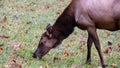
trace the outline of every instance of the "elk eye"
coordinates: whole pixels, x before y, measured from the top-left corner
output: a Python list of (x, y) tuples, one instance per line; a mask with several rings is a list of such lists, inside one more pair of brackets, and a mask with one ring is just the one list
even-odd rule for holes
[(43, 45), (43, 42), (41, 42), (40, 45)]

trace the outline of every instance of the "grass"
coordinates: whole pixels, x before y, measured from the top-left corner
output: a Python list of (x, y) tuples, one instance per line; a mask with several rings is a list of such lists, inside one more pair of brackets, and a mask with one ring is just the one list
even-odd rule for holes
[[(13, 68), (13, 66), (16, 68), (14, 64), (18, 64), (19, 65), (23, 67), (21, 68), (97, 68), (100, 66), (100, 62), (98, 54), (94, 46), (93, 45), (92, 52), (92, 65), (86, 65), (84, 64), (86, 59), (87, 49), (86, 50), (87, 32), (85, 31), (80, 30), (77, 28), (75, 28), (75, 31), (68, 37), (70, 38), (65, 39), (60, 46), (56, 48), (51, 50), (46, 56), (44, 56), (42, 60), (40, 60), (32, 58), (32, 54), (35, 50), (37, 47), (41, 35), (45, 30), (46, 25), (49, 23), (53, 24), (57, 18), (62, 12), (65, 8), (70, 2), (70, 0), (28, 0), (0, 0), (0, 17), (1, 21), (4, 19), (2, 18), (6, 16), (7, 20), (5, 22), (0, 22), (0, 48), (4, 49), (0, 53), (0, 68)], [(108, 68), (112, 68), (115, 66), (116, 68), (120, 68), (120, 52), (118, 49), (120, 48), (116, 47), (120, 44), (120, 31), (112, 32), (111, 32), (104, 30), (98, 30), (98, 34), (101, 42), (102, 52), (103, 52), (107, 49), (108, 45), (108, 42), (110, 42), (113, 44), (109, 47), (112, 47), (112, 55), (110, 58), (109, 53), (103, 53), (107, 64), (109, 65)], [(17, 63), (12, 63), (13, 60), (17, 61), (15, 62)]]

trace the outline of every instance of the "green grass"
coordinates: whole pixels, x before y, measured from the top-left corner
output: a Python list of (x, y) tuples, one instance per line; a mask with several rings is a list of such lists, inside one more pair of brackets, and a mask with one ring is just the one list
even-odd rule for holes
[[(93, 45), (92, 52), (92, 65), (85, 65), (87, 51), (86, 46), (87, 36), (87, 32), (85, 31), (80, 30), (77, 28), (75, 28), (75, 31), (65, 40), (64, 40), (60, 46), (56, 48), (51, 50), (46, 56), (44, 56), (42, 60), (32, 58), (32, 54), (35, 50), (37, 47), (41, 35), (45, 30), (46, 25), (49, 23), (53, 24), (57, 18), (65, 8), (70, 2), (70, 0), (25, 0), (0, 0), (0, 19), (1, 21), (4, 16), (8, 17), (6, 22), (0, 22), (0, 36), (6, 35), (10, 38), (4, 38), (0, 37), (0, 44), (3, 44), (3, 46), (0, 46), (0, 48), (4, 48), (3, 49), (2, 53), (0, 53), (0, 68), (12, 68), (11, 65), (12, 60), (15, 60), (17, 64), (21, 65), (22, 67), (23, 68), (41, 68), (39, 67), (48, 68), (97, 68), (100, 66), (100, 62), (98, 54), (94, 46)], [(112, 44), (111, 46), (113, 50), (111, 58), (108, 54), (104, 54), (105, 59), (106, 63), (110, 66), (107, 68), (112, 68), (110, 65), (114, 63), (117, 65), (117, 68), (120, 68), (120, 51), (118, 51), (118, 49), (117, 45), (120, 44), (120, 31), (113, 32), (113, 33), (108, 31), (102, 30), (98, 30), (98, 34), (101, 42), (102, 52), (104, 52), (108, 46), (107, 44), (109, 40)], [(66, 52), (70, 55), (66, 57), (65, 57), (64, 53)]]

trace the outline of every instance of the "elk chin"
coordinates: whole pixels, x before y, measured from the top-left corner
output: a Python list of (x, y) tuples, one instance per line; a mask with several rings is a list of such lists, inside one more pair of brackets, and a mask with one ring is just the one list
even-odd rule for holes
[(37, 58), (42, 59), (42, 55), (40, 54), (36, 54), (34, 52), (32, 57), (35, 58)]
[(42, 57), (48, 53), (51, 49), (52, 48), (46, 47), (45, 48), (41, 48), (41, 49), (38, 48), (35, 52), (34, 54), (33, 52), (33, 56), (31, 57), (36, 58), (42, 59)]
[(34, 52), (32, 57), (34, 58), (37, 58), (36, 54)]

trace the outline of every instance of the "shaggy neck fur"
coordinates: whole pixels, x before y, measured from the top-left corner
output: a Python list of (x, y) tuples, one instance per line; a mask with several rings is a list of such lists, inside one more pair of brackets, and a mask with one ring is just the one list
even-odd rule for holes
[(66, 38), (73, 32), (74, 28), (76, 25), (73, 13), (73, 11), (69, 11), (73, 9), (69, 8), (66, 8), (64, 12), (63, 11), (62, 16), (61, 14), (59, 18), (58, 18), (53, 26), (53, 28), (56, 32), (54, 33), (59, 36), (56, 37), (62, 37), (64, 40)]

